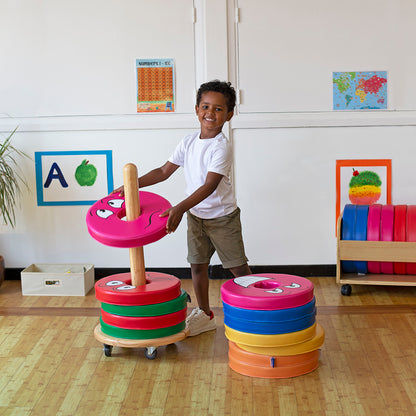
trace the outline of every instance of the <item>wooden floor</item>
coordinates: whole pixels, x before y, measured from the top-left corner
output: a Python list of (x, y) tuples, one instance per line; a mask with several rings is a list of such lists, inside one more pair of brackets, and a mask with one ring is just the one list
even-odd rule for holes
[[(211, 297), (218, 326), (216, 331), (189, 338), (173, 345), (158, 348), (158, 357), (153, 361), (144, 358), (144, 349), (114, 348), (112, 358), (104, 357), (102, 345), (95, 340), (92, 332), (98, 321), (99, 305), (92, 290), (86, 297), (44, 297), (22, 296), (19, 281), (5, 281), (0, 288), (0, 415), (32, 416), (79, 415), (148, 415), (198, 415), (260, 415), (329, 415), (334, 416), (347, 415), (408, 416), (416, 414), (416, 288), (354, 285), (351, 297), (342, 296), (334, 278), (310, 278), (314, 284), (318, 311), (317, 320), (324, 327), (326, 334), (318, 369), (307, 375), (289, 379), (262, 379), (247, 377), (234, 372), (228, 367), (227, 342), (224, 333), (222, 308), (219, 293), (222, 280), (211, 280)], [(182, 280), (182, 286), (194, 298), (190, 280)]]

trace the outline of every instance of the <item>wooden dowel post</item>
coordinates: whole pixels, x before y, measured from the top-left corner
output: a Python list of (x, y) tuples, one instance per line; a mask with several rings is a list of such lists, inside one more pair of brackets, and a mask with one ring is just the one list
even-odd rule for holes
[[(127, 221), (132, 221), (136, 219), (140, 216), (140, 203), (139, 199), (137, 167), (133, 164), (129, 163), (124, 166), (123, 171), (124, 190), (125, 196), (126, 217)], [(146, 280), (143, 247), (135, 247), (129, 248), (130, 262), (130, 269), (132, 280), (132, 286), (142, 286), (146, 284)]]

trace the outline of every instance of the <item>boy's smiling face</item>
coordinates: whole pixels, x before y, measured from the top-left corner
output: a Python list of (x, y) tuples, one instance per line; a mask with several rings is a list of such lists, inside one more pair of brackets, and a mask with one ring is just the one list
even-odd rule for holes
[(201, 139), (212, 138), (219, 134), (222, 130), (223, 125), (233, 117), (233, 111), (228, 111), (228, 108), (225, 96), (221, 93), (212, 91), (203, 93), (199, 104), (195, 108), (201, 127)]

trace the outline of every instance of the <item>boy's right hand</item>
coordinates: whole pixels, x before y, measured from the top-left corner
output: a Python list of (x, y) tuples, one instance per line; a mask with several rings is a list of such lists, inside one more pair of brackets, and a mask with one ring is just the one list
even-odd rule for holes
[(166, 232), (169, 234), (175, 232), (179, 225), (181, 221), (184, 214), (184, 212), (181, 207), (180, 208), (177, 204), (176, 206), (170, 208), (158, 216), (160, 217), (164, 217), (168, 216), (168, 220), (166, 226)]

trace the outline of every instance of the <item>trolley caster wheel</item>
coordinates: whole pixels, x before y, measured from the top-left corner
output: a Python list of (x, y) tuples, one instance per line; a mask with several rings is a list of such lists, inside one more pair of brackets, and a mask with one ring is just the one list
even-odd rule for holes
[(104, 353), (106, 357), (111, 357), (113, 347), (109, 345), (105, 344), (104, 345)]
[(154, 360), (156, 358), (157, 354), (157, 348), (155, 347), (147, 347), (145, 350), (145, 357), (150, 360)]
[(351, 291), (352, 291), (351, 285), (347, 284), (343, 285), (342, 284), (341, 290), (341, 294), (345, 296), (349, 296), (351, 295)]

